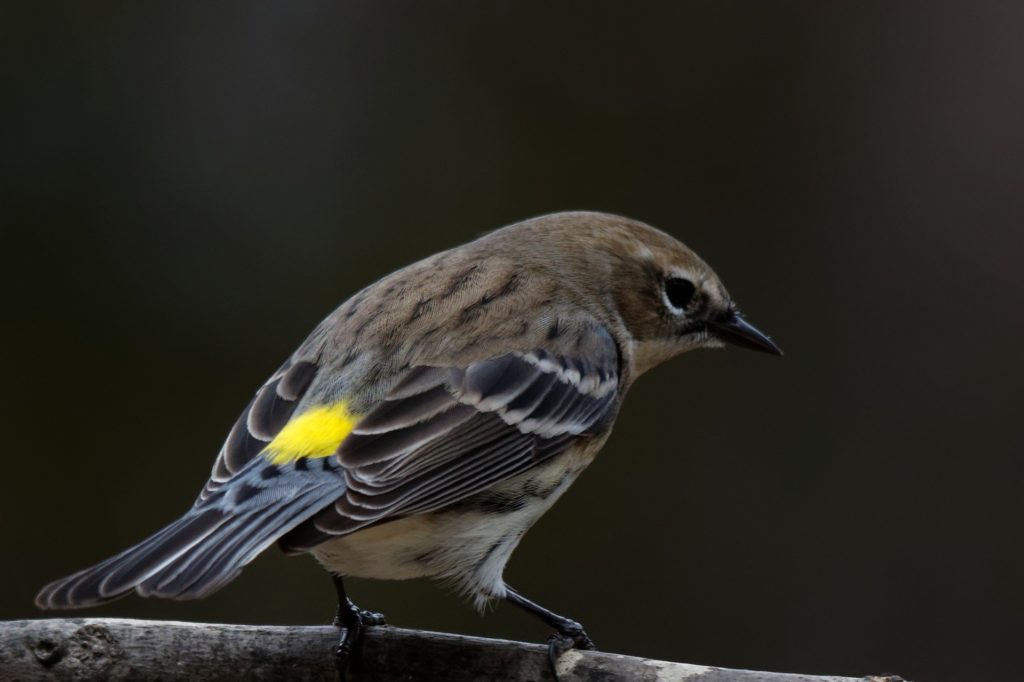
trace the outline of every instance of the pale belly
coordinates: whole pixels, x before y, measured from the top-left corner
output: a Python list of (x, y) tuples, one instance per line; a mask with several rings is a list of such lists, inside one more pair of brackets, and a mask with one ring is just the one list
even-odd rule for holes
[(442, 511), (398, 519), (338, 537), (315, 547), (312, 552), (324, 567), (337, 575), (392, 580), (426, 577), (448, 581), (460, 591), (473, 596), (480, 607), (489, 599), (504, 597), (503, 569), (511, 554), (524, 534), (571, 484), (593, 456), (597, 443), (590, 443), (588, 448), (574, 448), (542, 465)]

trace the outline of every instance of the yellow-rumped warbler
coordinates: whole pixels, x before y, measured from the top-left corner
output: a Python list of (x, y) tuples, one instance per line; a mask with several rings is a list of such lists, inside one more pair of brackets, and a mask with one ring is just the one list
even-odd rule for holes
[(381, 622), (380, 615), (360, 610), (346, 597), (341, 576), (393, 579), (429, 577), (453, 582), (480, 605), (500, 597), (535, 614), (559, 632), (558, 646), (593, 647), (581, 626), (530, 601), (503, 583), (503, 568), (525, 532), (578, 477), (607, 439), (626, 391), (640, 374), (683, 351), (732, 343), (780, 355), (777, 345), (743, 320), (719, 279), (699, 257), (672, 237), (638, 222), (606, 214), (576, 212), (551, 215), (512, 225), (399, 270), (356, 294), (328, 316), (258, 392), (234, 425), (195, 504), (183, 517), (122, 554), (44, 587), (36, 599), (40, 608), (63, 609), (96, 605), (131, 593), (175, 599), (201, 598), (226, 585), (254, 557), (276, 541), (288, 552), (311, 552), (334, 577), (339, 599), (337, 624), (347, 627), (336, 652), (341, 671), (364, 626)]

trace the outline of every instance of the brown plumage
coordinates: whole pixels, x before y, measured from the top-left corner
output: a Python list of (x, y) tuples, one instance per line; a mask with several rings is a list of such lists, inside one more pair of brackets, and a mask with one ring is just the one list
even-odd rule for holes
[[(591, 644), (579, 625), (546, 611), (506, 587), (502, 568), (525, 532), (577, 477), (605, 442), (627, 390), (639, 375), (682, 351), (730, 342), (776, 353), (778, 347), (742, 319), (718, 277), (699, 257), (672, 237), (636, 221), (606, 214), (577, 212), (551, 215), (513, 225), (395, 272), (356, 294), (328, 316), (257, 394), (230, 433), (197, 504), (183, 518), (141, 544), (101, 564), (47, 586), (37, 598), (43, 608), (71, 608), (104, 602), (132, 592), (170, 598), (200, 598), (229, 582), (248, 561), (276, 541), (290, 551), (310, 551), (332, 574), (389, 579), (429, 577), (453, 582), (479, 603), (502, 597), (538, 614), (578, 646)], [(349, 627), (340, 654), (343, 659), (367, 617), (340, 593), (339, 619)]]

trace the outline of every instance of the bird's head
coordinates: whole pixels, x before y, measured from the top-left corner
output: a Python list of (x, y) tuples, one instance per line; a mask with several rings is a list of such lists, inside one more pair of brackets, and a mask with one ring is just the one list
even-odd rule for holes
[(535, 239), (553, 240), (553, 250), (562, 254), (557, 267), (567, 281), (573, 281), (593, 299), (597, 299), (631, 346), (634, 371), (638, 374), (680, 353), (700, 347), (719, 347), (729, 344), (779, 355), (783, 352), (770, 338), (746, 321), (715, 272), (689, 248), (671, 236), (640, 222), (602, 213), (576, 212), (540, 217)]

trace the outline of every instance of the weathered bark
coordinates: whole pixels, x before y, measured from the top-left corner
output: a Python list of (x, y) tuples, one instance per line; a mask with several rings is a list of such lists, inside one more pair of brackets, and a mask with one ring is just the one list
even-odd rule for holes
[[(208, 682), (239, 679), (273, 681), (311, 680), (336, 681), (332, 652), (340, 631), (333, 627), (253, 626), (95, 618), (49, 619), (0, 622), (0, 680), (151, 680)], [(359, 657), (351, 664), (351, 680), (444, 680), (449, 682), (551, 680), (546, 647), (540, 645), (377, 626), (367, 631)], [(855, 678), (732, 670), (646, 659), (606, 653), (569, 651), (558, 661), (561, 680), (620, 680), (691, 682), (857, 682)], [(899, 677), (860, 678), (861, 682), (895, 680)]]

